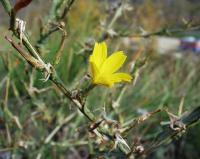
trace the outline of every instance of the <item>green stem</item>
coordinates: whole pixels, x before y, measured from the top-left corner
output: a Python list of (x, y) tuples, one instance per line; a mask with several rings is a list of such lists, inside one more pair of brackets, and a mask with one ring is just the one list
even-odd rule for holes
[(9, 0), (0, 0), (0, 1), (2, 4), (6, 12), (10, 15), (11, 11), (12, 8), (10, 3)]

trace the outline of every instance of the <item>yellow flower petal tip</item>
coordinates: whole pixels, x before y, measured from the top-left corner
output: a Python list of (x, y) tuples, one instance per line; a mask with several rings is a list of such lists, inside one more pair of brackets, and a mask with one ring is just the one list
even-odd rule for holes
[(112, 87), (115, 83), (124, 82), (131, 82), (132, 78), (129, 74), (125, 73), (116, 73), (122, 66), (125, 61), (127, 57), (122, 51), (118, 51), (112, 54), (111, 56), (107, 57), (107, 47), (105, 42), (101, 42), (103, 43), (95, 43), (95, 44), (92, 55), (91, 54), (89, 60), (90, 64), (92, 79), (93, 84), (98, 85), (103, 85), (108, 87)]

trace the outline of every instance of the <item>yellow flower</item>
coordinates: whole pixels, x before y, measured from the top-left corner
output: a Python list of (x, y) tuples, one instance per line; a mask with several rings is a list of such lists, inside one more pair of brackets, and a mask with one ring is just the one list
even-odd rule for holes
[(93, 84), (97, 84), (106, 86), (111, 87), (113, 86), (113, 84), (124, 81), (126, 82), (130, 82), (132, 78), (129, 74), (120, 72), (118, 73), (115, 72), (118, 70), (119, 70), (125, 61), (127, 56), (121, 51), (118, 51), (112, 54), (111, 56), (107, 57), (107, 47), (105, 42), (101, 42), (103, 43), (95, 43), (94, 49), (92, 55), (91, 55), (89, 60), (91, 69)]

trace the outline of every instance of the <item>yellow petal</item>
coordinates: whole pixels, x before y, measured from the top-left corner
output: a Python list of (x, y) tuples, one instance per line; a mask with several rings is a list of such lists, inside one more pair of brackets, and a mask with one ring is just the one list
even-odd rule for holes
[(132, 78), (129, 74), (125, 73), (115, 73), (111, 75), (111, 80), (114, 82), (123, 82), (121, 81), (131, 82)]
[(98, 69), (99, 68), (100, 68), (102, 64), (103, 64), (107, 57), (107, 47), (105, 42), (101, 42), (103, 43), (95, 43), (95, 44), (92, 55), (90, 57), (90, 62), (96, 63), (95, 64)]
[(108, 74), (111, 74), (115, 72), (122, 66), (125, 61), (127, 56), (121, 51), (114, 53), (106, 59), (101, 68), (100, 72)]
[(91, 73), (94, 81), (97, 77), (99, 73), (99, 71), (95, 63), (94, 62), (90, 62)]
[(104, 85), (110, 87), (111, 87), (116, 83), (125, 81), (126, 82), (130, 82), (132, 78), (129, 74), (125, 73), (116, 73), (112, 74), (109, 75), (107, 74), (102, 74), (98, 76), (99, 77), (95, 79), (94, 84), (99, 84)]
[(111, 87), (113, 84), (112, 80), (110, 80), (110, 76), (108, 75), (100, 76), (102, 75), (99, 76), (95, 79), (93, 81), (94, 84), (97, 84), (106, 86)]

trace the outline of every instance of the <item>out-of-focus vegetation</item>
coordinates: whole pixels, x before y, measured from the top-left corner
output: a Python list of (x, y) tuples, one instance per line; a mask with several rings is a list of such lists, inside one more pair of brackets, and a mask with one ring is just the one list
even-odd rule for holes
[[(199, 16), (200, 2), (196, 1), (176, 0), (160, 1), (156, 0), (134, 1), (128, 1), (74, 0), (73, 5), (69, 1), (63, 1), (63, 5), (59, 6), (60, 0), (44, 1), (33, 1), (25, 8), (20, 10), (16, 16), (26, 21), (26, 33), (31, 43), (37, 50), (44, 61), (53, 65), (58, 75), (66, 87), (73, 93), (85, 88), (89, 82), (87, 74), (89, 70), (88, 59), (95, 41), (106, 41), (109, 51), (123, 50), (128, 56), (126, 63), (122, 70), (126, 72), (131, 71), (133, 78), (132, 84), (119, 84), (110, 89), (102, 86), (97, 86), (89, 92), (85, 105), (95, 116), (96, 121), (88, 121), (84, 113), (78, 110), (70, 100), (66, 98), (56, 85), (49, 81), (43, 82), (44, 75), (31, 67), (4, 37), (9, 35), (16, 43), (20, 43), (9, 29), (9, 17), (0, 5), (0, 118), (0, 158), (6, 159), (13, 158), (17, 159), (28, 158), (62, 159), (97, 158), (148, 158), (181, 159), (198, 158), (200, 154), (200, 130), (199, 123), (185, 129), (175, 133), (173, 140), (164, 140), (156, 146), (155, 138), (160, 132), (165, 131), (164, 127), (177, 122), (179, 127), (182, 122), (176, 119), (198, 107), (200, 103), (200, 60), (199, 55), (182, 51), (178, 54), (161, 54), (156, 51), (156, 41), (158, 36), (181, 37), (192, 34), (198, 34), (200, 25)], [(92, 129), (94, 125), (106, 130), (106, 134), (114, 135), (102, 140)], [(59, 18), (67, 4), (71, 6), (65, 17)], [(49, 28), (56, 28), (55, 32), (44, 38)], [(134, 119), (137, 121), (130, 130), (119, 132), (134, 123)], [(23, 49), (27, 51), (23, 44), (19, 44)], [(59, 54), (61, 59), (56, 59)], [(15, 5), (14, 0), (10, 4)], [(200, 116), (198, 111), (196, 116)], [(151, 117), (145, 116), (147, 113)], [(59, 60), (56, 64), (55, 59)], [(151, 113), (157, 110), (155, 114)]]

